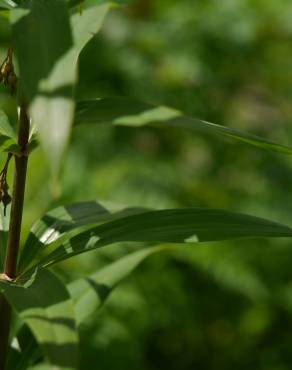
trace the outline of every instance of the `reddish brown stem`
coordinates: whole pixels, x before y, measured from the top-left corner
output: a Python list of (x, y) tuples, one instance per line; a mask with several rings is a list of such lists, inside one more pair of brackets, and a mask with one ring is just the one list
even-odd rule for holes
[[(25, 187), (27, 168), (27, 163), (28, 159), (26, 153), (27, 146), (29, 139), (29, 128), (30, 124), (26, 105), (22, 103), (20, 107), (19, 122), (18, 143), (20, 147), (21, 151), (20, 155), (14, 156), (15, 162), (15, 169), (13, 190), (8, 238), (5, 266), (4, 272), (7, 276), (12, 279), (16, 278), (17, 274), (17, 264), (20, 240)], [(2, 295), (0, 298), (0, 370), (5, 370), (6, 361), (9, 339), (11, 312), (11, 307)]]

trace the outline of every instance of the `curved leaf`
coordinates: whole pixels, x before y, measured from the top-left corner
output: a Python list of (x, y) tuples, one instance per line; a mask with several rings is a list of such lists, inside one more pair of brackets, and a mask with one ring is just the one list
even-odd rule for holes
[(83, 123), (90, 124), (105, 124), (122, 125), (134, 127), (138, 127), (146, 125), (159, 126), (172, 126), (190, 129), (203, 133), (210, 134), (216, 134), (240, 141), (261, 148), (287, 154), (292, 154), (292, 148), (283, 145), (277, 144), (262, 138), (245, 132), (187, 116), (177, 110), (163, 106), (156, 106), (141, 102), (134, 99), (117, 97), (106, 98), (86, 101), (82, 101), (77, 103), (75, 118), (75, 125)]
[(18, 147), (16, 136), (16, 135), (12, 127), (9, 122), (7, 115), (1, 110), (0, 111), (0, 150), (5, 151), (12, 151), (17, 149)]
[(261, 218), (222, 210), (218, 210), (197, 208), (191, 208), (187, 209), (181, 209), (163, 210), (140, 213), (136, 215), (124, 217), (95, 226), (74, 236), (60, 245), (49, 244), (46, 248), (44, 257), (35, 266), (44, 266), (51, 265), (57, 262), (92, 249), (119, 242), (129, 241), (159, 243), (167, 242), (170, 243), (192, 243), (210, 241), (215, 241), (247, 237), (292, 237), (292, 229), (287, 226)]
[(113, 3), (106, 3), (104, 4), (90, 7), (85, 9), (80, 13), (76, 13), (72, 15), (70, 20), (73, 34), (75, 54), (76, 59), (86, 44), (98, 33), (109, 10), (113, 7)]
[(28, 326), (31, 330), (37, 341), (41, 346), (45, 356), (51, 365), (58, 366), (62, 369), (76, 369), (78, 364), (78, 337), (75, 325), (74, 311), (71, 299), (66, 288), (60, 280), (47, 270), (36, 271), (29, 279), (11, 282), (0, 280), (0, 287), (8, 300), (20, 317)]
[(57, 174), (60, 168), (62, 157), (69, 139), (74, 112), (73, 88), (77, 80), (77, 63), (79, 54), (86, 44), (100, 28), (105, 15), (110, 8), (110, 4), (106, 4), (89, 8), (80, 14), (74, 14), (70, 21), (65, 0), (33, 0), (20, 7), (12, 10), (12, 27), (15, 46), (18, 58), (22, 88), (29, 102), (29, 108), (32, 119), (38, 130), (41, 142), (54, 174)]
[(14, 1), (10, 0), (0, 0), (0, 7), (7, 10), (13, 9), (13, 8), (17, 7), (17, 5)]
[(77, 324), (78, 326), (82, 323), (99, 308), (105, 301), (111, 292), (126, 278), (147, 258), (156, 253), (168, 250), (174, 247), (156, 247), (140, 250), (130, 254), (108, 265), (102, 269), (88, 277), (76, 280), (70, 283), (68, 286), (69, 291), (74, 301), (74, 305)]
[(73, 95), (73, 88), (75, 77), (71, 70), (64, 69), (61, 75), (60, 67), (64, 62), (73, 45), (68, 12), (65, 0), (33, 0), (20, 7), (13, 9), (11, 13), (12, 31), (16, 53), (17, 53), (20, 73), (21, 86), (29, 103), (29, 108), (32, 119), (37, 126), (42, 144), (54, 172), (58, 171), (62, 154), (68, 138), (74, 110)]
[(19, 268), (22, 271), (30, 264), (32, 263), (38, 253), (42, 253), (45, 248), (52, 243), (56, 243), (60, 239), (63, 241), (69, 239), (71, 235), (69, 232), (87, 225), (95, 224), (122, 217), (143, 212), (146, 209), (138, 208), (126, 208), (122, 206), (110, 204), (106, 202), (89, 201), (87, 202), (76, 203), (54, 209), (46, 214), (38, 221), (34, 224), (20, 255)]
[(12, 127), (9, 122), (7, 115), (1, 110), (0, 111), (0, 135), (3, 136), (1, 135), (14, 139), (16, 139), (16, 135)]

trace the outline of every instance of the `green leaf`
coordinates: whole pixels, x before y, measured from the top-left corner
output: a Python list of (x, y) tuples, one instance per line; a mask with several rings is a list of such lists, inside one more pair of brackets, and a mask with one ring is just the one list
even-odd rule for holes
[(114, 205), (107, 202), (102, 202), (90, 201), (88, 202), (82, 202), (59, 207), (47, 213), (38, 221), (34, 224), (22, 250), (19, 263), (19, 268), (22, 272), (34, 261), (35, 257), (38, 253), (42, 253), (46, 246), (61, 239), (63, 241), (70, 238), (70, 231), (81, 228), (86, 225), (95, 224), (132, 214), (143, 212), (146, 209), (138, 208), (126, 208), (120, 205)]
[(2, 111), (0, 109), (0, 135), (3, 136), (1, 135), (14, 139), (16, 139), (16, 135), (12, 127), (9, 122), (7, 115)]
[(85, 0), (67, 0), (68, 6), (71, 8), (75, 7), (83, 3), (84, 3)]
[(138, 127), (146, 125), (157, 126), (172, 126), (191, 129), (204, 134), (216, 134), (240, 141), (261, 148), (287, 154), (292, 154), (292, 148), (283, 145), (277, 144), (257, 136), (248, 133), (195, 118), (189, 117), (177, 110), (162, 106), (156, 106), (141, 102), (134, 99), (117, 97), (112, 97), (100, 99), (78, 102), (76, 110), (75, 121), (76, 125), (83, 123), (90, 124), (105, 124), (122, 125), (134, 127)]
[(21, 355), (20, 352), (13, 348), (10, 348), (9, 351), (9, 353), (7, 361), (6, 369), (9, 370), (22, 370), (24, 369), (19, 369), (17, 368), (17, 364), (19, 363)]
[(68, 6), (68, 7), (73, 8), (77, 7), (77, 11), (81, 11), (80, 12), (84, 11), (85, 8), (94, 6), (99, 5), (103, 3), (113, 4), (117, 5), (116, 2), (120, 0), (115, 0), (115, 2), (104, 0), (67, 0)]
[(17, 351), (13, 350), (13, 348), (10, 349), (8, 360), (7, 370), (26, 370), (30, 366), (34, 364), (38, 360), (41, 358), (39, 347), (36, 342), (33, 336), (27, 326), (22, 326), (17, 336)]
[(8, 151), (17, 149), (18, 147), (16, 136), (16, 135), (12, 127), (9, 122), (7, 115), (1, 110), (0, 111), (0, 150), (4, 151)]
[(0, 287), (8, 300), (22, 320), (26, 323), (31, 330), (37, 341), (40, 344), (44, 354), (50, 365), (57, 366), (65, 370), (76, 369), (78, 364), (78, 337), (75, 325), (74, 310), (71, 299), (65, 286), (59, 279), (47, 270), (37, 271), (27, 279), (11, 282), (0, 280)]
[(52, 367), (50, 365), (46, 364), (42, 363), (44, 364), (39, 364), (35, 366), (29, 368), (28, 370), (62, 370), (60, 369), (62, 368), (54, 366), (54, 368), (52, 369)]
[(222, 210), (197, 208), (162, 210), (146, 212), (113, 220), (91, 228), (78, 234), (67, 240), (61, 246), (53, 243), (47, 245), (44, 252), (44, 256), (35, 266), (47, 266), (81, 253), (111, 244), (125, 241), (129, 242), (174, 243), (190, 243), (225, 240), (247, 237), (292, 237), (292, 229), (287, 226), (261, 218)]
[(85, 45), (99, 30), (106, 14), (111, 6), (106, 4), (89, 8), (79, 14), (74, 14), (70, 21), (65, 0), (33, 0), (25, 7), (17, 8), (12, 11), (13, 36), (19, 62), (20, 76), (22, 83), (22, 88), (30, 104), (29, 108), (32, 119), (38, 130), (43, 148), (49, 160), (52, 170), (55, 175), (59, 172), (62, 157), (69, 139), (74, 112), (73, 88), (77, 80), (77, 64), (79, 55)]
[(71, 25), (73, 34), (74, 44), (75, 58), (77, 58), (82, 50), (89, 41), (98, 33), (109, 10), (113, 7), (113, 3), (106, 3), (101, 5), (95, 6), (85, 9), (80, 13), (76, 13), (71, 16)]
[(14, 1), (10, 0), (0, 0), (0, 7), (5, 9), (9, 9), (7, 10), (15, 8), (17, 5)]
[(21, 87), (29, 103), (29, 110), (33, 121), (38, 129), (44, 150), (49, 160), (54, 173), (58, 172), (62, 155), (68, 140), (74, 111), (73, 88), (75, 81), (75, 76), (72, 72), (72, 68), (64, 69), (68, 55), (73, 46), (73, 41), (71, 33), (69, 18), (65, 1), (61, 0), (33, 0), (13, 10), (11, 17), (13, 38), (19, 64)]
[(268, 287), (262, 279), (258, 271), (252, 265), (242, 258), (242, 252), (241, 248), (234, 248), (234, 243), (224, 243), (224, 245), (220, 245), (220, 248), (186, 248), (178, 254), (176, 256), (176, 260), (197, 270), (201, 270), (204, 274), (208, 274), (213, 279), (222, 287), (232, 290), (242, 295), (255, 302), (261, 302), (270, 300), (272, 297)]
[(82, 323), (98, 309), (99, 309), (108, 297), (111, 292), (126, 278), (147, 258), (156, 253), (168, 250), (174, 247), (166, 247), (161, 247), (147, 248), (130, 254), (108, 265), (102, 269), (88, 277), (79, 279), (72, 282), (67, 286), (74, 301), (75, 313), (77, 324), (78, 326)]

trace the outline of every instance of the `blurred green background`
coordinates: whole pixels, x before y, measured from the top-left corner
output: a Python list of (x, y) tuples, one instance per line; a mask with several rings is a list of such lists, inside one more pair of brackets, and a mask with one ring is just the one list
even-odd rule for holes
[[(292, 2), (285, 0), (131, 0), (108, 17), (102, 31), (83, 52), (80, 62), (80, 80), (76, 93), (78, 100), (115, 95), (131, 96), (148, 102), (172, 106), (202, 119), (249, 131), (284, 144), (292, 145)], [(205, 243), (182, 248), (180, 252), (155, 256), (144, 263), (109, 299), (101, 311), (81, 328), (81, 369), (158, 370), (228, 369), (289, 370), (292, 363), (292, 244), (286, 240), (242, 240), (223, 243)], [(30, 160), (24, 226), (24, 238), (32, 223), (45, 211), (57, 205), (82, 200), (101, 199), (126, 204), (158, 208), (181, 207), (200, 207), (223, 208), (273, 219), (291, 225), (292, 201), (292, 159), (283, 155), (277, 155), (212, 137), (203, 137), (182, 129), (118, 128), (91, 125), (74, 130), (61, 182), (63, 191), (59, 197), (53, 197), (48, 179), (48, 168), (40, 150), (35, 151)], [(57, 269), (68, 280), (91, 272), (138, 247), (132, 243), (113, 246), (72, 259)], [(1, 87), (0, 94), (1, 107), (15, 120), (15, 103)], [(0, 28), (1, 54), (4, 58), (9, 39), (8, 21), (1, 19)]]

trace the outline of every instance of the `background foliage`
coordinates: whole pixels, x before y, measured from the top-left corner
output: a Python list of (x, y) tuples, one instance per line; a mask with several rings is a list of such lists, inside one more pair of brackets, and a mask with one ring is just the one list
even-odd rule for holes
[[(76, 94), (80, 100), (99, 96), (124, 95), (155, 103), (166, 104), (206, 120), (244, 129), (279, 142), (291, 144), (291, 84), (290, 61), (292, 56), (291, 41), (292, 28), (291, 24), (292, 4), (283, 0), (212, 0), (132, 0), (109, 16), (101, 33), (90, 42), (80, 59), (80, 79)], [(290, 368), (292, 339), (291, 246), (289, 241), (250, 240), (200, 245), (196, 248), (156, 255), (147, 260), (133, 276), (111, 296), (102, 311), (81, 327), (81, 349), (82, 369), (92, 368), (92, 363), (102, 370), (115, 368), (139, 370), (178, 369), (244, 369), (283, 370)], [(249, 213), (290, 224), (290, 212), (292, 176), (290, 157), (272, 154), (242, 145), (235, 145), (174, 128), (170, 129), (92, 127), (88, 130), (75, 129), (62, 178), (62, 193), (54, 198), (47, 180), (48, 166), (38, 151), (31, 156), (26, 201), (25, 230), (46, 210), (56, 205), (80, 200), (105, 199), (135, 206), (162, 207), (216, 207)], [(131, 250), (133, 246), (123, 244), (73, 259), (58, 267), (57, 272), (68, 280), (91, 272)], [(10, 96), (1, 87), (0, 104), (13, 121), (14, 107)], [(3, 60), (9, 42), (8, 23), (1, 17), (0, 34)]]

